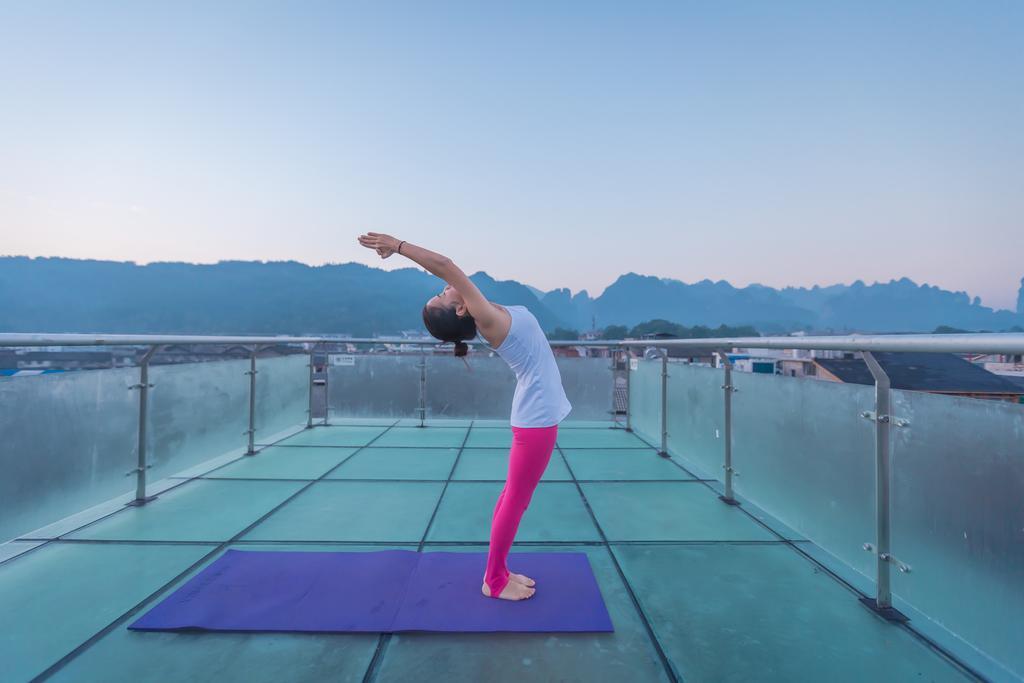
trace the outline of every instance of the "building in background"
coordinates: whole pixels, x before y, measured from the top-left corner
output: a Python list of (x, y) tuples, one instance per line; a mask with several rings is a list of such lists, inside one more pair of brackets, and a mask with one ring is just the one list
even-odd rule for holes
[[(889, 377), (893, 389), (920, 391), (977, 398), (1020, 402), (1024, 392), (1024, 387), (1001, 376), (995, 374), (955, 354), (910, 352), (892, 353), (878, 352), (873, 355)], [(835, 359), (815, 358), (817, 378), (821, 380), (868, 385), (874, 385), (874, 380), (863, 358)]]

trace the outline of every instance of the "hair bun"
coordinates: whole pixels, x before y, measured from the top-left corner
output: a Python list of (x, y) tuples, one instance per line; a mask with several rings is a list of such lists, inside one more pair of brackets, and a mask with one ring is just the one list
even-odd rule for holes
[(454, 355), (457, 357), (462, 357), (467, 355), (469, 347), (465, 342), (461, 341), (454, 341)]

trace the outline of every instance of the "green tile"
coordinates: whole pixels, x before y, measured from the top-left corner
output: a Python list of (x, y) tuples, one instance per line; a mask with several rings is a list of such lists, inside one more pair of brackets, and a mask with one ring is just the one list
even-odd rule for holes
[(70, 538), (117, 540), (173, 540), (222, 541), (230, 539), (304, 486), (304, 482), (263, 481), (199, 480), (190, 482), (162, 494), (155, 500), (141, 507), (127, 507), (107, 518), (69, 535)]
[(317, 482), (247, 534), (244, 540), (361, 541), (394, 542), (418, 542), (422, 537), (443, 488), (444, 483), (398, 482), (355, 482), (340, 480)]
[(561, 452), (567, 460), (577, 480), (611, 480), (656, 479), (673, 480), (693, 478), (682, 469), (665, 458), (658, 455), (655, 449), (568, 449)]
[(821, 681), (858, 683), (862, 681), (959, 681), (970, 680), (903, 629), (877, 618), (857, 601), (856, 596), (786, 546), (709, 544), (678, 546), (612, 546), (662, 646), (684, 681)]
[(582, 428), (580, 429), (560, 429), (558, 435), (558, 446), (562, 448), (650, 448), (650, 446), (633, 433), (622, 429), (601, 428), (591, 429)]
[(512, 433), (510, 427), (500, 428), (479, 428), (474, 425), (470, 432), (465, 444), (465, 448), (502, 448), (507, 449), (511, 447), (512, 441)]
[(475, 419), (473, 422), (473, 428), (503, 428), (507, 430), (510, 428), (510, 423), (509, 419)]
[(427, 447), (458, 448), (462, 446), (467, 430), (461, 427), (429, 427), (425, 428), (411, 427), (392, 428), (372, 445), (376, 447)]
[(574, 420), (570, 419), (562, 422), (558, 425), (559, 430), (568, 429), (604, 429), (613, 428), (617, 423), (611, 420)]
[[(559, 546), (541, 548), (513, 546), (509, 567), (514, 568), (514, 554), (522, 552), (586, 552), (615, 628), (614, 633), (402, 633), (393, 635), (379, 669), (378, 681), (412, 681), (433, 679), (455, 682), (487, 681), (496, 683), (534, 681), (662, 681), (669, 680), (642, 622), (605, 547)], [(468, 548), (464, 546), (431, 546), (426, 550), (480, 552), (482, 548)], [(538, 578), (538, 590), (544, 590), (542, 576)], [(478, 585), (466, 589), (479, 591)]]
[(328, 446), (358, 447), (368, 444), (384, 432), (388, 428), (381, 426), (317, 426), (305, 430), (277, 444), (281, 446)]
[(77, 683), (84, 681), (102, 681), (106, 683), (191, 683), (197, 681), (213, 681), (258, 683), (342, 681), (361, 682), (375, 651), (380, 635), (375, 633), (330, 634), (300, 633), (197, 633), (141, 632), (119, 629), (104, 638), (91, 649), (73, 661), (50, 680)]
[(0, 566), (0, 650), (3, 654), (4, 681), (26, 681), (37, 675), (179, 574), (212, 550), (213, 546), (52, 543)]
[[(558, 482), (540, 482), (522, 519), (516, 537), (516, 541), (598, 541), (600, 538), (574, 484)], [(503, 484), (499, 482), (490, 483), (450, 482), (447, 488), (428, 536), (429, 541), (488, 541), (494, 509)]]
[(398, 422), (398, 418), (390, 417), (341, 417), (337, 416), (332, 413), (328, 421), (330, 426), (382, 426), (389, 427), (394, 425)]
[[(248, 633), (191, 633), (137, 632), (121, 627), (109, 633), (59, 671), (52, 680), (73, 683), (81, 681), (103, 681), (107, 683), (188, 683), (207, 680), (242, 681), (257, 683), (340, 681), (361, 682), (371, 661), (379, 639), (379, 633), (316, 634)], [(244, 544), (231, 547), (246, 550), (364, 552), (391, 549), (387, 546), (351, 546), (277, 545), (267, 546)], [(189, 579), (183, 576), (178, 585)]]
[(217, 478), (313, 479), (318, 478), (336, 466), (358, 449), (352, 448), (304, 447), (306, 448), (268, 447), (251, 456), (244, 456), (237, 461), (210, 473), (206, 476)]
[[(474, 422), (470, 419), (434, 418), (428, 417), (425, 422), (427, 427), (448, 427), (467, 428)], [(401, 427), (420, 427), (420, 421), (418, 417), (414, 418), (406, 418), (399, 420), (396, 426)]]
[[(464, 480), (468, 479), (505, 481), (508, 475), (509, 455), (509, 448), (498, 448), (492, 449), (477, 448), (473, 449), (463, 449), (452, 478), (454, 480)], [(541, 481), (562, 480), (571, 480), (571, 475), (556, 450), (552, 455), (548, 466), (542, 476)]]
[(366, 448), (348, 460), (327, 477), (331, 479), (346, 479), (373, 478), (401, 480), (406, 479), (447, 479), (460, 449), (454, 448)]
[(776, 538), (752, 520), (739, 508), (725, 504), (711, 491), (699, 482), (584, 483), (580, 485), (597, 519), (609, 541), (622, 540), (673, 540), (677, 541), (730, 540), (772, 540)]

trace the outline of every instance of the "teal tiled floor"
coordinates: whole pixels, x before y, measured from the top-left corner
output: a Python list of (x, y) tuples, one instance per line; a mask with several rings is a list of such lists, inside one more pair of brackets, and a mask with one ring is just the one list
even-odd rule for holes
[(396, 427), (389, 430), (374, 442), (374, 446), (385, 447), (418, 447), (457, 448), (461, 447), (467, 435), (468, 428), (450, 427), (421, 428), (417, 427)]
[(670, 481), (666, 482), (605, 482), (581, 484), (582, 489), (609, 541), (770, 541), (776, 539), (771, 533), (754, 521), (742, 509), (724, 504), (703, 485), (692, 481)]
[(128, 508), (68, 535), (71, 539), (151, 541), (227, 541), (304, 487), (303, 482), (269, 480), (255, 481), (203, 480), (188, 482), (163, 494), (153, 503), (140, 507)]
[[(353, 633), (347, 634), (192, 633), (135, 632), (122, 627), (112, 630), (58, 672), (52, 680), (74, 683), (85, 681), (160, 683), (167, 681), (198, 681), (215, 680), (260, 683), (342, 681), (361, 682), (379, 641), (378, 634)], [(337, 546), (244, 545), (232, 547), (255, 550), (335, 551)], [(417, 546), (353, 546), (345, 546), (346, 551), (375, 551), (391, 547), (413, 549)], [(190, 577), (192, 573), (180, 579), (163, 594), (168, 593)]]
[(913, 635), (879, 619), (852, 599), (849, 591), (784, 545), (734, 545), (721, 543), (701, 545), (611, 546), (634, 588), (658, 638), (685, 681), (825, 681), (857, 683), (863, 681), (961, 681), (970, 680), (917, 641)]
[(631, 480), (644, 479), (667, 480), (691, 480), (693, 476), (669, 460), (658, 455), (655, 449), (642, 449), (564, 449), (563, 455), (577, 480)]
[(459, 452), (459, 448), (447, 448), (376, 447), (363, 449), (326, 476), (331, 479), (391, 479), (395, 480), (418, 479), (447, 479)]
[[(509, 457), (509, 448), (468, 448), (463, 450), (452, 478), (454, 480), (486, 480), (505, 481), (508, 475)], [(556, 451), (549, 462), (548, 466), (542, 476), (541, 481), (564, 480), (571, 480), (572, 477), (566, 464)]]
[(294, 446), (345, 446), (360, 447), (366, 445), (390, 429), (384, 426), (339, 426), (337, 427), (318, 427), (306, 430), (285, 440), (281, 445)]
[(502, 428), (488, 427), (490, 428), (475, 428), (471, 430), (465, 444), (465, 448), (502, 448), (507, 449), (511, 446), (512, 436), (511, 430), (508, 427)]
[[(516, 536), (516, 541), (600, 541), (599, 534), (583, 503), (576, 486), (570, 482), (541, 482), (535, 490), (529, 507), (523, 516)], [(452, 482), (448, 486), (427, 539), (436, 542), (471, 541), (486, 542), (490, 536), (490, 526), (495, 505), (503, 485), (502, 483)]]
[(331, 541), (376, 541), (396, 543), (420, 541), (431, 514), (441, 495), (444, 484), (400, 481), (388, 482), (358, 482), (335, 480), (315, 483), (247, 534), (244, 540)]
[(109, 545), (64, 543), (48, 545), (0, 566), (0, 650), (3, 654), (4, 680), (23, 681), (37, 675), (213, 550), (215, 546), (183, 545)]
[(222, 478), (316, 479), (330, 471), (357, 451), (357, 448), (323, 447), (290, 448), (286, 447), (267, 447), (253, 456), (248, 456), (216, 470), (207, 476)]
[(502, 421), (441, 423), (421, 429), (416, 421), (368, 420), (334, 426), (314, 428), (180, 485), (142, 508), (129, 508), (0, 563), (0, 638), (5, 680), (22, 681), (38, 676), (63, 681), (324, 681), (489, 680), (641, 681), (964, 680), (962, 672), (906, 629), (880, 621), (858, 604), (855, 594), (753, 518), (746, 509), (723, 505), (714, 491), (630, 433), (593, 423), (563, 424), (557, 448), (519, 528), (514, 553), (565, 550), (587, 553), (616, 629), (614, 633), (199, 634), (130, 632), (125, 625), (185, 580), (197, 567), (231, 547), (359, 552), (394, 547), (486, 553), (493, 507), (507, 473), (510, 430)]

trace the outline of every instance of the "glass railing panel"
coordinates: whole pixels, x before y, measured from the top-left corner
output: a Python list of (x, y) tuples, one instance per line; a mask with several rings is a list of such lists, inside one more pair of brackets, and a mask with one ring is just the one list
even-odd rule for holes
[(614, 417), (614, 378), (611, 358), (587, 358), (555, 357), (566, 394), (573, 408), (567, 420), (607, 420), (611, 422)]
[(295, 355), (257, 359), (257, 366), (255, 428), (256, 442), (260, 443), (263, 438), (306, 423), (309, 404), (309, 357), (306, 353)]
[(147, 459), (152, 468), (147, 476), (150, 482), (177, 473), (202, 462), (246, 446), (249, 409), (249, 359), (168, 365), (155, 365), (150, 368), (150, 382), (155, 386), (150, 390), (147, 438)]
[(331, 359), (328, 369), (328, 408), (332, 417), (401, 418), (418, 416), (420, 376), (420, 355), (391, 355), (355, 354)]
[(516, 377), (500, 357), (481, 355), (467, 357), (471, 372), (462, 360), (453, 356), (432, 356), (427, 359), (427, 382), (426, 391), (427, 417), (442, 418), (496, 419), (507, 420), (510, 415), (512, 398), (516, 384)]
[(59, 373), (25, 377), (0, 378), (0, 481), (0, 542), (30, 532), (47, 524), (133, 490), (136, 480), (125, 473), (135, 467), (138, 418), (138, 391), (128, 388), (138, 382), (138, 370), (130, 368)]
[(1024, 634), (1021, 623), (1024, 618), (1024, 405), (906, 391), (893, 391), (893, 416), (910, 421), (907, 427), (892, 427), (892, 554), (911, 568), (910, 574), (893, 571), (893, 592), (941, 625), (980, 648), (1020, 676), (1024, 676)]
[[(462, 360), (453, 356), (431, 356), (427, 362), (427, 416), (437, 418), (509, 419), (517, 379), (504, 360), (496, 356), (481, 356), (469, 357), (469, 370)], [(556, 361), (566, 395), (573, 408), (567, 420), (611, 420), (613, 389), (612, 372), (609, 359), (595, 358), (569, 358), (557, 357)]]
[(660, 445), (661, 433), (661, 360), (631, 359), (629, 398), (630, 418), (632, 429), (653, 444)]
[[(503, 359), (496, 356), (470, 355), (465, 360), (451, 356), (429, 355), (426, 359), (425, 403), (427, 418), (508, 419), (517, 380)], [(420, 389), (420, 355), (390, 356), (354, 355), (349, 365), (331, 365), (329, 371), (331, 415), (341, 417), (418, 417)], [(569, 420), (612, 420), (613, 383), (611, 361), (605, 358), (556, 358), (566, 395), (573, 407)]]
[(714, 368), (670, 362), (668, 368), (667, 402), (668, 408), (668, 447), (669, 451), (697, 465), (698, 474), (715, 479), (723, 478), (724, 448), (724, 400), (723, 395), (724, 371)]
[(733, 372), (733, 383), (737, 390), (732, 396), (733, 423), (733, 462), (738, 475), (734, 480), (734, 490), (866, 576), (874, 578), (874, 557), (861, 547), (875, 538), (875, 487), (874, 428), (860, 413), (874, 409), (874, 387), (771, 375)]

